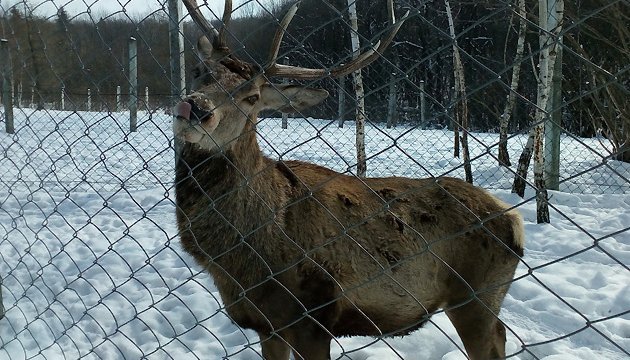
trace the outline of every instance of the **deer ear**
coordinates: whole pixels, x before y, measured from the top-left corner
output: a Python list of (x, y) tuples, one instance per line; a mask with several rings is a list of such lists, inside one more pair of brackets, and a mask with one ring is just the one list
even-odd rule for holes
[(297, 85), (285, 84), (264, 84), (261, 89), (261, 100), (262, 109), (272, 110), (276, 110), (289, 113), (293, 112), (297, 112), (318, 104), (328, 96), (328, 92), (325, 90), (305, 87)]
[(213, 51), (213, 47), (211, 43), (206, 36), (200, 36), (197, 42), (197, 52), (201, 59), (206, 59), (211, 57)]

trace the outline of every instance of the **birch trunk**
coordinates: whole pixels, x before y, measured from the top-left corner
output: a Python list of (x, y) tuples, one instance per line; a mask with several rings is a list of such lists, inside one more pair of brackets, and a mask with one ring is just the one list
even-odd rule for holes
[(524, 197), (525, 187), (526, 183), (527, 173), (531, 160), (533, 151), (534, 143), (534, 128), (532, 128), (529, 133), (528, 139), (526, 144), (520, 156), (517, 169), (512, 189), (512, 193), (518, 194), (521, 198)]
[[(366, 162), (365, 141), (365, 112), (364, 91), (361, 68), (353, 73), (354, 81), (354, 86), (356, 97), (356, 140), (357, 162), (357, 175), (360, 177), (365, 177), (367, 168)], [(351, 27), (351, 31), (350, 35), (353, 54), (353, 59), (360, 55), (360, 46), (358, 34), (358, 21), (356, 7), (356, 0), (347, 0), (349, 17)]]
[(509, 122), (512, 116), (519, 84), (520, 78), (521, 63), (523, 59), (526, 30), (526, 15), (525, 0), (518, 0), (519, 15), (519, 27), (516, 53), (514, 59), (514, 65), (512, 71), (510, 90), (504, 111), (500, 120), (500, 138), (498, 152), (498, 157), (499, 165), (507, 167), (511, 165), (507, 148), (507, 135)]
[[(540, 67), (537, 102), (536, 116), (535, 120), (536, 126), (534, 130), (534, 180), (537, 191), (537, 223), (550, 223), (548, 204), (547, 190), (546, 190), (544, 174), (544, 144), (545, 120), (549, 115), (550, 105), (549, 99), (551, 94), (552, 82), (556, 61), (558, 43), (558, 39), (562, 29), (562, 21), (564, 6), (563, 0), (540, 0), (539, 7), (539, 20), (540, 28), (543, 29), (540, 39), (541, 50), (539, 67)], [(552, 29), (549, 28), (548, 16), (555, 16), (557, 25)], [(555, 1), (555, 14), (549, 14), (548, 1)]]
[(455, 156), (459, 155), (458, 143), (459, 129), (461, 126), (461, 146), (463, 153), (464, 166), (466, 181), (473, 184), (473, 182), (468, 143), (468, 112), (466, 91), (464, 70), (456, 40), (453, 17), (449, 1), (445, 0), (445, 3), (449, 26), (450, 35), (452, 39), (454, 76), (455, 88), (455, 98), (458, 100), (455, 106), (455, 116), (454, 133), (456, 139), (454, 149)]

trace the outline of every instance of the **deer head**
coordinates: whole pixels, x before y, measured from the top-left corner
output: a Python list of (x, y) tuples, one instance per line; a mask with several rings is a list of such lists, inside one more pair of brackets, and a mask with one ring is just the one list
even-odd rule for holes
[(276, 77), (290, 79), (319, 79), (327, 76), (338, 77), (349, 74), (374, 61), (385, 50), (404, 21), (396, 22), (393, 15), (393, 2), (389, 0), (389, 7), (390, 18), (393, 28), (385, 39), (377, 43), (367, 51), (355, 57), (353, 61), (334, 69), (314, 69), (276, 64), (282, 37), (298, 8), (299, 2), (292, 6), (280, 24), (272, 43), (268, 62), (264, 68), (239, 59), (232, 54), (226, 39), (226, 27), (230, 21), (232, 10), (232, 0), (226, 0), (221, 29), (217, 31), (203, 16), (195, 0), (183, 0), (194, 22), (207, 34), (198, 40), (197, 49), (201, 61), (192, 71), (191, 94), (175, 107), (174, 135), (187, 142), (197, 144), (200, 148), (208, 150), (229, 148), (242, 133), (248, 123), (253, 126), (257, 120), (258, 113), (263, 110), (279, 110), (285, 112), (298, 112), (321, 102), (328, 96), (328, 91), (296, 85), (270, 83), (269, 79)]

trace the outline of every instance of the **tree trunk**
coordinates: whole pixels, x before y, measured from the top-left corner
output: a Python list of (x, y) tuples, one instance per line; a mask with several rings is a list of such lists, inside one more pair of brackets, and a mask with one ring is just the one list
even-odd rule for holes
[[(367, 168), (366, 162), (365, 139), (365, 111), (364, 90), (361, 69), (354, 72), (354, 86), (356, 97), (356, 140), (357, 162), (357, 175), (360, 177), (365, 177)], [(353, 59), (360, 55), (360, 46), (358, 34), (358, 23), (356, 7), (356, 0), (347, 0), (349, 17), (351, 26), (351, 30), (350, 34), (353, 54)]]
[[(537, 223), (550, 223), (548, 204), (547, 192), (545, 184), (544, 171), (544, 144), (545, 122), (549, 115), (550, 105), (549, 99), (552, 93), (553, 76), (555, 68), (559, 35), (561, 31), (564, 6), (563, 0), (539, 0), (539, 23), (541, 30), (540, 43), (541, 49), (539, 66), (540, 70), (538, 81), (538, 90), (534, 137), (534, 180), (537, 191)], [(548, 16), (555, 16), (557, 25), (552, 29), (549, 28)], [(555, 2), (555, 10), (554, 14), (549, 14), (548, 1)]]
[(534, 128), (532, 128), (529, 133), (528, 139), (519, 159), (518, 165), (512, 189), (512, 193), (518, 194), (521, 198), (524, 197), (525, 188), (527, 176), (527, 172), (530, 164), (533, 151), (534, 143)]
[(31, 10), (31, 12), (25, 15), (25, 21), (27, 36), (27, 40), (31, 57), (32, 64), (33, 70), (33, 86), (38, 94), (36, 109), (39, 110), (44, 110), (44, 102), (42, 96), (43, 93), (41, 87), (41, 73), (39, 63), (39, 51), (35, 51), (35, 42), (33, 41), (32, 34), (31, 24), (33, 15)]
[[(449, 26), (450, 35), (452, 39), (454, 76), (455, 90), (455, 98), (459, 100), (455, 105), (455, 120), (454, 132), (457, 141), (458, 139), (460, 126), (462, 131), (461, 140), (461, 145), (463, 153), (464, 166), (466, 181), (473, 184), (473, 179), (472, 174), (468, 144), (468, 109), (464, 70), (457, 44), (452, 13), (449, 1), (445, 0), (445, 3)], [(459, 145), (456, 140), (454, 148), (455, 150), (455, 156), (459, 156)]]
[(514, 65), (512, 71), (512, 76), (510, 90), (503, 114), (500, 120), (500, 132), (498, 154), (499, 165), (507, 167), (511, 165), (507, 148), (507, 140), (508, 126), (514, 110), (515, 102), (519, 84), (520, 76), (521, 63), (523, 59), (526, 30), (526, 15), (525, 0), (518, 0), (519, 15), (519, 27), (516, 53), (514, 59)]

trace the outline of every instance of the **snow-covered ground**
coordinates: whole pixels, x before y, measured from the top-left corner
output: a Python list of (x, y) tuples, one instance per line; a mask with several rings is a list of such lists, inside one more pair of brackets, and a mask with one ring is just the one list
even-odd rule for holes
[[(16, 111), (16, 135), (0, 134), (0, 267), (6, 315), (0, 322), (0, 359), (138, 359), (144, 356), (154, 359), (260, 359), (257, 335), (234, 326), (222, 310), (221, 301), (211, 279), (181, 249), (175, 224), (172, 180), (173, 158), (169, 117), (161, 114), (140, 114), (138, 133), (128, 133), (124, 114)], [(630, 165), (601, 159), (608, 154), (599, 140), (562, 138), (562, 191), (551, 191), (551, 224), (537, 225), (532, 189), (523, 200), (509, 192), (513, 175), (495, 164), (497, 134), (471, 134), (474, 181), (518, 208), (525, 218), (527, 234), (526, 253), (499, 317), (508, 325), (507, 351), (516, 359), (627, 359), (630, 346)], [(439, 130), (415, 130), (405, 126), (390, 130), (367, 127), (369, 175), (464, 176), (460, 161), (451, 159), (451, 132)], [(265, 153), (285, 159), (304, 159), (345, 171), (353, 165), (354, 130), (350, 122), (343, 130), (329, 121), (292, 119), (287, 130), (282, 130), (277, 119), (263, 119), (258, 130)], [(462, 359), (461, 343), (445, 315), (437, 314), (432, 323), (406, 337), (390, 339), (342, 338), (334, 344), (333, 358), (370, 360), (391, 359)], [(517, 161), (525, 136), (510, 139), (511, 159)]]

